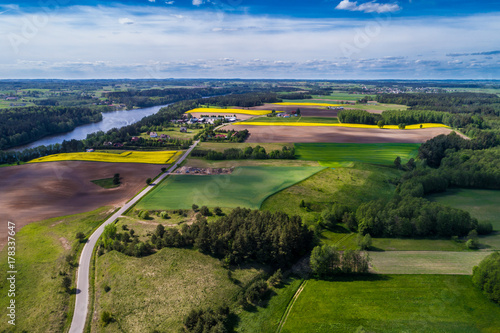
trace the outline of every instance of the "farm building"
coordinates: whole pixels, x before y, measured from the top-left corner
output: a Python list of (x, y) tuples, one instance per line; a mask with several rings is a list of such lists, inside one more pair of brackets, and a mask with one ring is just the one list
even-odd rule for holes
[(170, 139), (170, 137), (169, 136), (165, 134), (161, 134), (160, 138), (165, 139)]
[(158, 136), (159, 135), (155, 132), (151, 132), (150, 135), (151, 138), (157, 138)]
[(138, 142), (140, 140), (139, 137), (134, 136), (134, 137), (131, 138), (131, 141), (134, 142)]
[(86, 149), (86, 152), (93, 152), (96, 150), (92, 149)]
[(187, 133), (187, 128), (185, 127), (181, 127), (180, 130), (180, 132), (185, 133)]

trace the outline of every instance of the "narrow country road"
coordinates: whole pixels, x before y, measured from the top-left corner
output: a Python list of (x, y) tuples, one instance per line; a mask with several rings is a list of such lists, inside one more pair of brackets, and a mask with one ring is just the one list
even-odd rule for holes
[(88, 241), (85, 245), (81, 254), (77, 276), (77, 290), (74, 314), (72, 320), (69, 332), (72, 333), (82, 333), (84, 330), (88, 311), (89, 299), (89, 278), (91, 261), (93, 250), (106, 225), (112, 223), (127, 210), (143, 197), (166, 177), (178, 167), (197, 145), (200, 141), (196, 141), (175, 164), (157, 179), (156, 181), (146, 188), (109, 218), (91, 235)]

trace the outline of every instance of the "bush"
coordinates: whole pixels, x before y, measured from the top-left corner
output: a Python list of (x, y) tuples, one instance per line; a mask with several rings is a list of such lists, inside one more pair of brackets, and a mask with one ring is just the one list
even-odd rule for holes
[(255, 282), (246, 290), (245, 294), (245, 298), (248, 303), (252, 304), (256, 304), (260, 302), (268, 291), (268, 287), (267, 283), (263, 280), (262, 279)]
[(281, 269), (279, 269), (268, 279), (268, 283), (272, 286), (277, 286), (281, 284), (283, 277), (283, 275)]
[(372, 244), (372, 239), (369, 233), (363, 236), (360, 234), (358, 234), (358, 245), (361, 250), (368, 250), (371, 248)]
[(362, 254), (358, 251), (346, 250), (341, 254), (334, 246), (326, 245), (316, 246), (312, 251), (310, 259), (310, 266), (313, 273), (320, 277), (325, 277), (341, 273), (347, 274), (360, 273), (367, 273), (369, 266), (369, 260), (368, 256)]
[(195, 212), (198, 210), (199, 206), (195, 204), (192, 204), (192, 210)]
[(77, 232), (76, 236), (76, 240), (77, 238), (80, 242), (84, 242), (83, 241), (85, 238), (85, 234), (82, 232)]
[(106, 293), (110, 291), (111, 289), (107, 284), (105, 287), (104, 285), (104, 290)]
[(170, 218), (167, 212), (166, 211), (162, 211), (160, 214), (160, 217), (164, 219), (168, 219)]
[(113, 318), (111, 313), (107, 311), (103, 311), (101, 314), (101, 323), (103, 327), (105, 327), (110, 323), (112, 322)]
[(474, 284), (480, 288), (490, 299), (497, 303), (500, 303), (500, 252), (495, 252), (483, 259), (479, 265), (474, 267), (473, 272), (472, 280)]
[(493, 232), (493, 227), (491, 223), (487, 222), (480, 222), (477, 227), (477, 233), (480, 235), (487, 235)]
[(207, 206), (202, 206), (200, 209), (200, 213), (204, 216), (209, 216), (210, 214), (210, 212)]

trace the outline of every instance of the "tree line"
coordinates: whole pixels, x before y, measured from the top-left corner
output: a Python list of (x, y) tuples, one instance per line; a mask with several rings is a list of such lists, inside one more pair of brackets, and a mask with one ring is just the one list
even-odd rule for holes
[(222, 152), (211, 150), (196, 149), (192, 152), (191, 156), (196, 157), (202, 157), (208, 160), (230, 160), (253, 159), (295, 159), (295, 149), (291, 147), (284, 146), (281, 151), (279, 150), (272, 150), (271, 152), (267, 153), (264, 147), (257, 146), (255, 147), (246, 147), (245, 149), (233, 148), (227, 149)]
[(67, 132), (81, 125), (101, 121), (102, 119), (101, 111), (107, 111), (107, 108), (87, 107), (72, 107), (50, 106), (31, 106), (31, 107), (4, 109), (0, 111), (0, 149), (7, 149), (12, 147), (29, 143), (35, 141), (48, 135)]

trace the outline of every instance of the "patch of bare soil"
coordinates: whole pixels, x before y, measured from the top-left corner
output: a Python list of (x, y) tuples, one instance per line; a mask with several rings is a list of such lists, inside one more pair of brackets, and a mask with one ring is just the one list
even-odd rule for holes
[(278, 142), (301, 143), (321, 142), (324, 143), (422, 143), (440, 134), (449, 134), (452, 130), (445, 128), (435, 128), (410, 130), (376, 129), (318, 126), (274, 126), (230, 125), (225, 128), (228, 129), (241, 130), (245, 129), (249, 130), (250, 134), (246, 142), (251, 143), (269, 143)]
[[(127, 163), (111, 163), (73, 161), (55, 162), (30, 164), (0, 168), (0, 250), (4, 246), (7, 235), (7, 221), (15, 222), (18, 230), (23, 226), (29, 223), (55, 217), (91, 211), (103, 206), (121, 206), (144, 187), (146, 178), (153, 178), (161, 172), (162, 165), (158, 165)], [(111, 189), (105, 189), (90, 182), (93, 180), (113, 177), (114, 173), (119, 173), (122, 183), (119, 187)]]
[(187, 175), (213, 175), (230, 174), (233, 172), (234, 168), (204, 168), (192, 167), (184, 166), (174, 171), (176, 172), (172, 174)]

